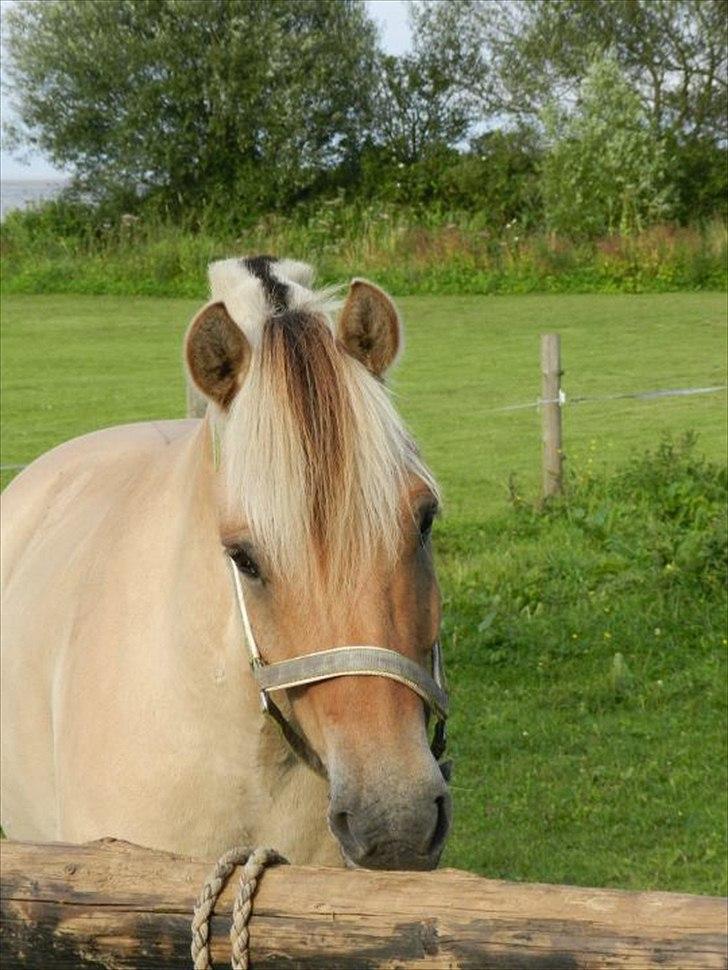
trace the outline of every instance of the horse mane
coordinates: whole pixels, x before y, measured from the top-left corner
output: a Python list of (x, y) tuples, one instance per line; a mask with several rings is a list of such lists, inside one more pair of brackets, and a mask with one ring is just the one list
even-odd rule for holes
[[(381, 566), (393, 561), (402, 534), (401, 499), (409, 477), (415, 475), (437, 496), (437, 486), (393, 405), (387, 388), (337, 342), (332, 322), (332, 291), (315, 292), (283, 277), (283, 290), (277, 285), (269, 264), (257, 279), (263, 292), (264, 313), (256, 302), (258, 320), (239, 311), (237, 321), (252, 338), (253, 352), (249, 373), (225, 416), (217, 416), (222, 478), (229, 510), (241, 511), (272, 572), (295, 581), (323, 583), (341, 588), (355, 586), (376, 561)], [(277, 296), (275, 306), (265, 297), (272, 292)]]

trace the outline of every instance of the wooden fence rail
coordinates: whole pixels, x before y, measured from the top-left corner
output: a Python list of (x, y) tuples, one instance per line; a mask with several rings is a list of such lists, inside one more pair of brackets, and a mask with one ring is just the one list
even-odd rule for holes
[[(586, 968), (726, 968), (726, 907), (723, 899), (664, 893), (644, 893), (493, 881), (452, 869), (426, 873), (356, 871), (286, 866), (266, 870), (258, 887), (251, 923), (251, 966), (307, 970), (364, 970), (381, 967), (491, 970), (582, 970)], [(142, 848), (112, 839), (80, 845), (3, 842), (0, 846), (2, 882), (1, 945), (2, 967), (102, 967), (106, 968), (189, 967), (190, 919), (194, 901), (211, 863)], [(237, 876), (233, 875), (218, 903), (213, 925), (213, 956), (218, 966), (229, 965), (228, 929)]]

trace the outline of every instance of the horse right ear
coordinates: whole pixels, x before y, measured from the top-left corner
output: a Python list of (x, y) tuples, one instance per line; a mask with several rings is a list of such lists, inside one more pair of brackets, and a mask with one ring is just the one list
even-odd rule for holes
[(363, 364), (377, 377), (381, 377), (392, 364), (400, 352), (402, 344), (402, 330), (398, 314), (389, 296), (378, 287), (366, 280), (357, 278), (352, 281), (338, 324), (338, 337), (348, 352)]
[(251, 351), (249, 342), (241, 329), (230, 316), (221, 301), (204, 307), (192, 321), (185, 340), (185, 353), (188, 370), (194, 383), (204, 395), (222, 408), (227, 409), (237, 393), (250, 365)]

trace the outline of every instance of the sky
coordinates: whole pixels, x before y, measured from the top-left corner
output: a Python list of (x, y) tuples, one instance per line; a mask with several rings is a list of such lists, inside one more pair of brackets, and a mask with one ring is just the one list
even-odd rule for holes
[[(406, 0), (366, 0), (370, 12), (380, 29), (383, 45), (386, 51), (393, 54), (402, 54), (410, 48), (410, 37)], [(3, 179), (46, 179), (63, 177), (63, 172), (55, 168), (48, 160), (37, 154), (28, 155), (26, 165), (3, 149), (0, 153), (0, 172)], [(5, 89), (5, 79), (0, 61), (0, 83), (2, 87), (1, 110), (3, 122), (13, 116)], [(0, 15), (12, 4), (12, 0), (0, 0)]]

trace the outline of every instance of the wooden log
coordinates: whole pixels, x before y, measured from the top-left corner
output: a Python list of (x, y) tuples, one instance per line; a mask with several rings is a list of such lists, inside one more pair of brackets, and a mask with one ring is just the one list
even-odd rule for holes
[[(366, 970), (370, 968), (466, 968), (470, 970), (578, 970), (589, 968), (724, 968), (726, 964), (726, 900), (678, 894), (522, 884), (490, 880), (453, 869), (426, 873), (356, 871), (282, 866), (265, 871), (259, 884), (250, 925), (252, 967), (310, 970)], [(0, 848), (2, 879), (2, 967), (102, 967), (106, 968), (189, 967), (190, 921), (193, 905), (211, 864), (111, 840), (81, 845), (3, 842)], [(213, 956), (217, 966), (229, 965), (228, 927), (238, 877), (233, 874), (219, 901), (213, 923)]]

